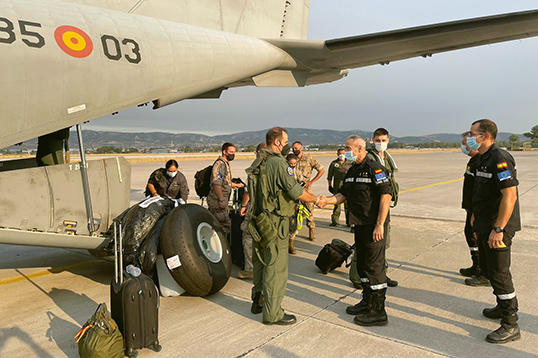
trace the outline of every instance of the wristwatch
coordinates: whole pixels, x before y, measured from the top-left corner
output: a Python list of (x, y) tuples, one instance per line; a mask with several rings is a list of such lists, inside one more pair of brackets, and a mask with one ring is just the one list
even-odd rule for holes
[(499, 226), (494, 226), (494, 230), (496, 233), (500, 233), (504, 232), (504, 229)]

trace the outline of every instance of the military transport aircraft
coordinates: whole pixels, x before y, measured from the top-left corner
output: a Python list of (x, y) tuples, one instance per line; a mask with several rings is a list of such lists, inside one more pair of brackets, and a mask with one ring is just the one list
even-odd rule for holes
[[(530, 37), (538, 36), (538, 10), (498, 15), (324, 41), (307, 40), (309, 0), (0, 0), (0, 149), (8, 146), (142, 104), (153, 103), (155, 109), (186, 99), (219, 97), (224, 89), (242, 86), (298, 87), (335, 81), (345, 77), (350, 69), (395, 61), (476, 46)], [(129, 205), (130, 165), (122, 158), (86, 162), (83, 156), (81, 163), (37, 168), (35, 160), (0, 162), (0, 180), (4, 191), (0, 199), (0, 243), (89, 249), (95, 250), (110, 244), (103, 236), (114, 218)], [(201, 255), (214, 264), (227, 251), (208, 223), (201, 222), (190, 234), (192, 241), (198, 242)]]

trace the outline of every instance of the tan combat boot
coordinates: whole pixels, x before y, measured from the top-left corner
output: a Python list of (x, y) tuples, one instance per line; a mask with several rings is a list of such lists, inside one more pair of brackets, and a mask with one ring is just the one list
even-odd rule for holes
[(295, 234), (294, 234), (290, 236), (289, 241), (289, 254), (296, 254), (296, 251), (294, 247)]
[(311, 241), (316, 241), (316, 238), (314, 234), (314, 230), (313, 228), (309, 228), (309, 235), (308, 239)]

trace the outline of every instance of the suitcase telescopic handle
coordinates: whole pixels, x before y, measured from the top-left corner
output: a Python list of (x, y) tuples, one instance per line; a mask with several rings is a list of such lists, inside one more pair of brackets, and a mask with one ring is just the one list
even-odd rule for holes
[[(123, 249), (122, 244), (123, 240), (122, 233), (122, 227), (121, 222), (113, 221), (114, 231), (114, 260), (115, 282), (123, 285)], [(117, 239), (119, 235), (119, 240)]]

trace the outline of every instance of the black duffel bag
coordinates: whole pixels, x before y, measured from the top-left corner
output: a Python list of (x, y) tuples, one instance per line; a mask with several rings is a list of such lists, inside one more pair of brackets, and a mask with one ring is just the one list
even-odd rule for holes
[(338, 267), (342, 266), (343, 262), (347, 260), (349, 256), (353, 253), (354, 247), (355, 245), (351, 246), (343, 241), (339, 239), (333, 239), (331, 243), (324, 246), (320, 252), (315, 262), (316, 266), (325, 274), (333, 270)]

